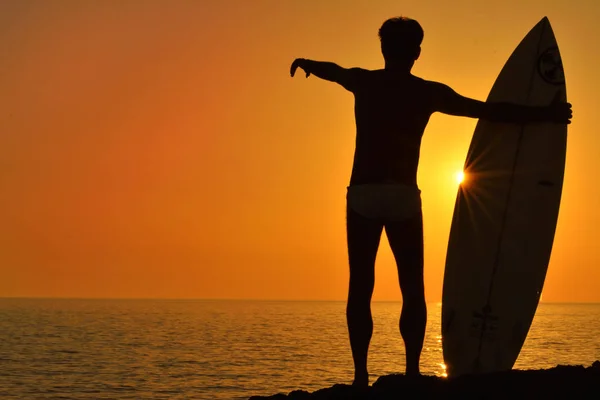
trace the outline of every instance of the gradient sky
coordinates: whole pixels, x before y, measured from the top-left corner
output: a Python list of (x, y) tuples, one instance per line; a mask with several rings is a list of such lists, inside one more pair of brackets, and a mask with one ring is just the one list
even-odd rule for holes
[[(544, 15), (549, 17), (561, 48), (574, 120), (570, 127), (564, 190), (555, 242), (542, 300), (548, 301), (600, 302), (600, 186), (596, 184), (600, 168), (600, 138), (597, 127), (600, 81), (600, 7), (595, 0), (384, 1), (354, 0), (43, 1), (12, 0), (0, 4), (0, 296), (346, 299), (348, 272), (345, 239), (345, 197), (354, 149), (353, 95), (334, 84), (301, 76), (289, 78), (289, 65), (295, 57), (332, 61), (347, 67), (382, 68), (377, 31), (384, 19), (402, 14), (419, 20), (425, 31), (422, 55), (412, 72), (424, 78), (444, 82), (463, 95), (484, 100), (504, 62), (521, 39)], [(425, 269), (427, 301), (440, 301), (446, 248), (457, 185), (454, 176), (462, 167), (476, 120), (434, 114), (424, 136), (419, 174), (425, 221)], [(384, 237), (377, 262), (375, 300), (400, 300), (393, 257)]]

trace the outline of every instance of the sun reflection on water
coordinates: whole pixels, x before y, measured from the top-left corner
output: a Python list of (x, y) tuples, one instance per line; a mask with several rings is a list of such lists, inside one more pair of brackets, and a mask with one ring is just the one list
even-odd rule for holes
[(440, 363), (439, 365), (443, 372), (438, 375), (445, 378), (447, 378), (448, 374), (447, 376), (446, 365), (444, 363)]

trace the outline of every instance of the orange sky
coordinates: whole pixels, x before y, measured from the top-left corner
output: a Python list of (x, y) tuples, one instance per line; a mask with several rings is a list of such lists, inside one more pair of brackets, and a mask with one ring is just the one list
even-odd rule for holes
[[(543, 301), (600, 301), (600, 187), (594, 183), (600, 169), (600, 139), (597, 128), (600, 48), (600, 7), (596, 1), (496, 0), (417, 1), (273, 0), (143, 1), (24, 1), (0, 2), (0, 296), (247, 298), (284, 299), (345, 299), (348, 275), (345, 242), (345, 196), (354, 148), (353, 96), (336, 85), (313, 78), (289, 77), (289, 64), (296, 57), (333, 61), (345, 66), (382, 67), (376, 30), (387, 17), (403, 14), (418, 19), (426, 30), (422, 56), (412, 71), (423, 78), (445, 82), (464, 95), (484, 100), (502, 65), (523, 36), (545, 15), (549, 17), (560, 45), (575, 116), (570, 128), (564, 191), (554, 249), (543, 295)], [(424, 136), (419, 176), (425, 218), (427, 301), (440, 301), (447, 240), (456, 192), (455, 173), (461, 169), (476, 121), (435, 114)], [(385, 239), (377, 261), (375, 300), (400, 300), (394, 263)]]

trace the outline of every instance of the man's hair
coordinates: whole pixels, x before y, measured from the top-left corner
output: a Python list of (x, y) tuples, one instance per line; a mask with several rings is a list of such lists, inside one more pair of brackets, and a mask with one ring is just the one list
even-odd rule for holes
[(385, 59), (409, 61), (414, 61), (418, 56), (420, 52), (420, 46), (424, 36), (424, 32), (420, 24), (415, 20), (401, 16), (388, 19), (384, 22), (379, 30), (379, 36), (381, 43), (381, 49)]

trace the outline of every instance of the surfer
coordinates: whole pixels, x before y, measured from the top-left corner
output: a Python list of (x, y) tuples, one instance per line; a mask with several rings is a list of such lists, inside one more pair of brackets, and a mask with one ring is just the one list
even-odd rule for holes
[(370, 305), (374, 286), (375, 258), (384, 228), (396, 261), (403, 302), (399, 326), (406, 350), (406, 375), (420, 375), (419, 362), (424, 340), (427, 316), (423, 277), (423, 227), (420, 192), (416, 180), (422, 135), (433, 112), (510, 123), (527, 123), (544, 122), (569, 123), (572, 116), (571, 104), (557, 101), (545, 107), (524, 106), (505, 103), (488, 103), (461, 96), (445, 84), (425, 80), (412, 74), (411, 70), (420, 53), (424, 32), (418, 21), (404, 17), (397, 17), (386, 20), (378, 30), (385, 65), (383, 69), (344, 68), (334, 63), (298, 58), (291, 65), (291, 77), (299, 67), (305, 72), (307, 79), (311, 75), (339, 84), (355, 96), (356, 143), (353, 166), (347, 194), (347, 236), (350, 276), (346, 315), (355, 372), (353, 385), (368, 386), (367, 354), (373, 328)]

